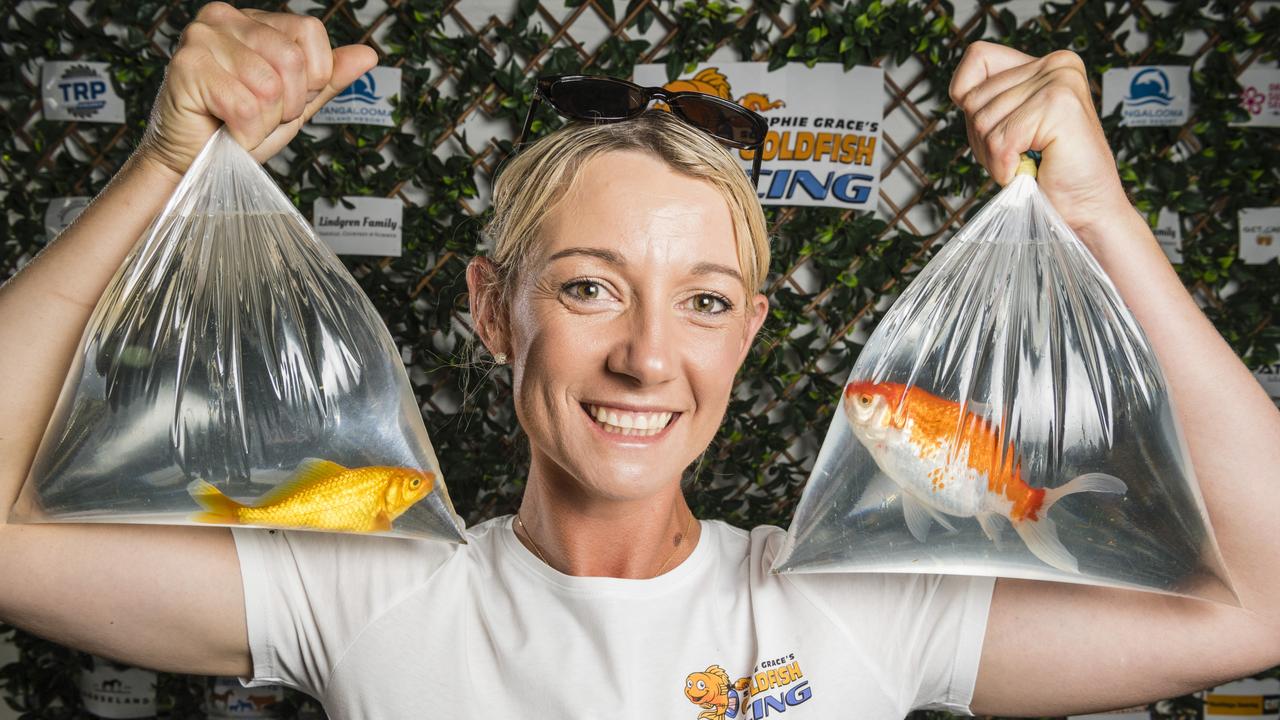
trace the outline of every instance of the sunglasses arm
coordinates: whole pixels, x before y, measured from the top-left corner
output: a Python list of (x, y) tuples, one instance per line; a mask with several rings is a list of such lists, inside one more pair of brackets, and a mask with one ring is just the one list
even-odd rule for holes
[(537, 93), (535, 92), (523, 125), (522, 130), (515, 145), (513, 146), (513, 150), (522, 146), (526, 140), (530, 131), (540, 99)]
[(763, 146), (756, 148), (753, 153), (752, 169), (751, 176), (754, 187), (758, 190), (763, 150)]

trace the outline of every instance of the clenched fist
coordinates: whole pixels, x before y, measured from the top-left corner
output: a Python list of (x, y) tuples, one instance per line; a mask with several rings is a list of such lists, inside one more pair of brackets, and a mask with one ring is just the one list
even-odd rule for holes
[(223, 2), (212, 2), (201, 9), (193, 22), (184, 29), (177, 49), (170, 61), (139, 152), (179, 175), (183, 174), (208, 139), (224, 122), (232, 136), (260, 162), (265, 162), (287, 144), (302, 126), (321, 106), (378, 62), (374, 49), (360, 44), (331, 48), (325, 26), (315, 17), (247, 9), (241, 11)]
[(950, 97), (964, 112), (970, 146), (976, 158), (1002, 186), (1013, 180), (1019, 154), (1031, 149), (1043, 153), (1037, 179), (1046, 195), (1070, 226), (1086, 240), (1099, 228), (1116, 219), (1118, 213), (1133, 214), (1117, 172), (1115, 161), (1094, 108), (1083, 63), (1074, 52), (1060, 51), (1038, 58), (993, 43), (977, 42), (968, 47), (950, 85)]

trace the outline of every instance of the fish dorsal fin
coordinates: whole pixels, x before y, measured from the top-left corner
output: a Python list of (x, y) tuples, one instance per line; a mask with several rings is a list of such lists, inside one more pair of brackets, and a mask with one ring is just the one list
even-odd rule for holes
[(292, 475), (286, 480), (261, 497), (257, 505), (259, 507), (279, 502), (306, 488), (329, 479), (348, 469), (334, 462), (316, 458), (307, 458), (300, 462)]

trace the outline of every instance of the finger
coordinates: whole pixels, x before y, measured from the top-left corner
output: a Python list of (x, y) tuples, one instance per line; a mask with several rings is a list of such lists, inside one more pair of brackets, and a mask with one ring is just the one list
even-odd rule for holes
[(327, 30), (322, 22), (316, 17), (289, 13), (272, 13), (254, 9), (244, 9), (244, 13), (251, 18), (275, 29), (296, 43), (303, 50), (306, 75), (307, 102), (311, 100), (327, 85), (333, 70), (332, 49)]
[[(1006, 89), (981, 105), (975, 105), (973, 110), (966, 110), (966, 125), (981, 146), (990, 133), (1003, 122), (1006, 117), (1049, 83), (1055, 81), (1054, 75), (1036, 74), (1028, 79)], [(979, 90), (975, 89), (972, 94), (976, 94)]]
[(332, 52), (332, 74), (328, 81), (315, 97), (308, 102), (301, 115), (304, 122), (312, 116), (327, 102), (349, 86), (359, 77), (377, 65), (379, 56), (370, 46), (359, 44), (337, 47)]
[(273, 156), (293, 138), (304, 123), (331, 99), (375, 65), (378, 59), (376, 53), (372, 48), (362, 45), (351, 45), (338, 48), (332, 52), (334, 71), (329, 82), (307, 105), (302, 114), (291, 121), (280, 124), (253, 152), (253, 156), (260, 162), (264, 162)]
[(207, 50), (219, 66), (240, 81), (258, 99), (263, 123), (270, 129), (280, 124), (283, 113), (284, 81), (275, 68), (267, 59), (226, 32), (216, 32), (207, 39), (200, 38), (199, 46)]
[(992, 76), (1014, 67), (1024, 65), (1034, 60), (1034, 57), (1005, 46), (978, 40), (967, 47), (960, 63), (953, 75), (949, 90), (951, 99), (958, 104), (975, 87)]
[(281, 81), (282, 121), (289, 121), (299, 116), (306, 105), (308, 83), (305, 54), (299, 45), (283, 33), (269, 25), (242, 14), (238, 21), (229, 24), (236, 39), (261, 56), (273, 67)]
[[(242, 147), (251, 150), (259, 145), (275, 126), (262, 110), (263, 102), (259, 96), (238, 78), (222, 66), (204, 47), (194, 47), (179, 50), (175, 55), (171, 64), (175, 67), (187, 67), (201, 75), (201, 82), (194, 83), (202, 103), (209, 113), (223, 122), (232, 136)], [(179, 56), (188, 55), (180, 61)]]
[(1070, 148), (1070, 144), (1060, 147), (1054, 143), (1062, 135), (1056, 130), (1060, 125), (1064, 127), (1082, 127), (1072, 114), (1081, 112), (1080, 100), (1075, 91), (1064, 83), (1049, 83), (1010, 113), (986, 138), (984, 145), (988, 160), (987, 169), (1000, 185), (1007, 185), (1014, 177), (1020, 154), (1030, 149), (1043, 153), (1042, 164), (1053, 164), (1063, 148)]
[[(966, 112), (972, 112), (990, 103), (993, 98), (1020, 84), (1040, 76), (1053, 76), (1070, 81), (1078, 80), (1081, 86), (1087, 88), (1087, 77), (1085, 67), (1081, 58), (1072, 51), (1056, 51), (1027, 63), (999, 72), (973, 88), (959, 103)], [(1077, 79), (1072, 74), (1078, 75)]]

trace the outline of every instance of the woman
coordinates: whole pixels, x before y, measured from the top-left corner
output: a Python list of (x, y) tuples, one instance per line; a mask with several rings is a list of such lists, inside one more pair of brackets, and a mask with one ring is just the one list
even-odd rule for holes
[[(143, 526), (0, 526), (0, 578), (0, 618), (60, 642), (142, 666), (295, 685), (322, 698), (331, 717), (479, 716), (764, 717), (779, 712), (893, 718), (924, 705), (984, 713), (1045, 715), (1121, 706), (1175, 695), (1280, 664), (1280, 556), (1273, 530), (1280, 503), (1280, 415), (1188, 297), (1141, 218), (1128, 205), (1089, 96), (1082, 65), (1070, 52), (1038, 58), (980, 42), (969, 49), (952, 82), (951, 95), (965, 110), (973, 151), (1000, 183), (1010, 180), (1019, 150), (1042, 149), (1041, 185), (1107, 270), (1146, 330), (1168, 374), (1217, 536), (1243, 605), (1242, 609), (1152, 594), (1009, 579), (874, 575), (770, 576), (766, 572), (782, 531), (760, 527), (749, 534), (693, 518), (680, 492), (680, 474), (709, 443), (725, 409), (733, 375), (766, 315), (767, 301), (757, 292), (767, 261), (762, 217), (736, 164), (708, 135), (667, 116), (569, 130), (526, 149), (507, 167), (496, 195), (494, 260), (475, 259), (467, 270), (477, 331), (490, 353), (511, 363), (516, 409), (533, 454), (520, 513), (471, 528), (467, 546), (309, 533)], [(143, 145), (74, 225), (1, 291), (0, 506), (9, 507), (32, 458), (87, 317), (111, 275), (206, 140), (221, 122), (262, 162), (284, 146), (308, 116), (377, 61), (366, 46), (330, 48), (323, 27), (313, 18), (239, 10), (214, 2), (182, 34)]]

